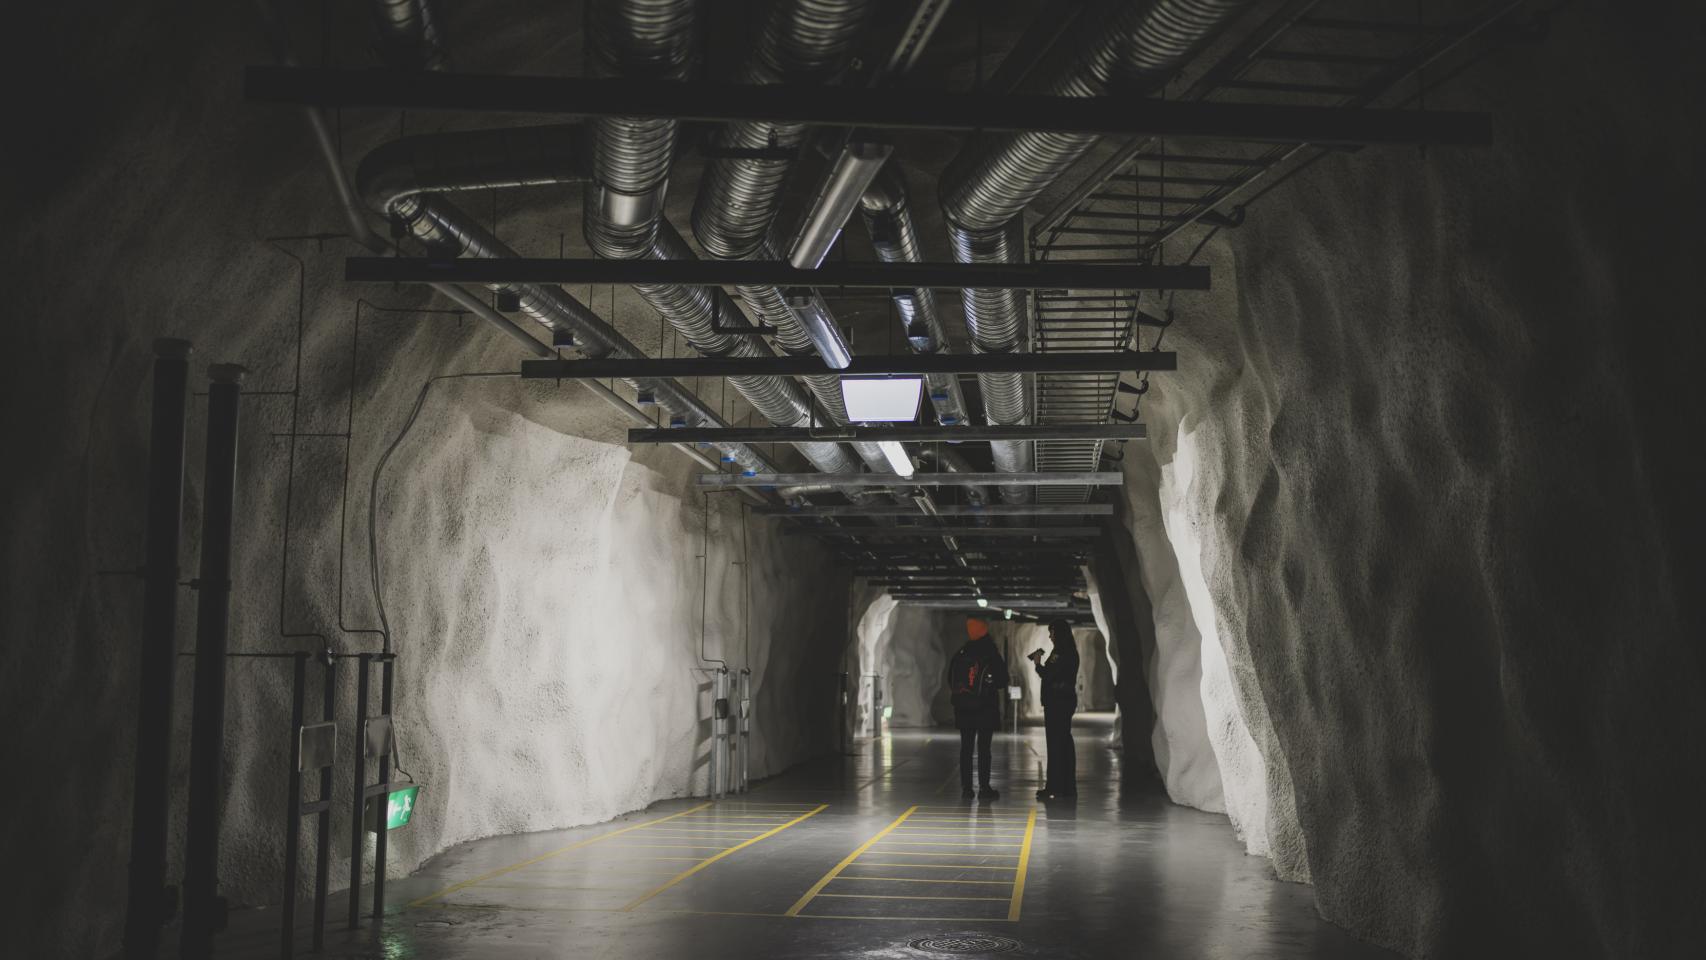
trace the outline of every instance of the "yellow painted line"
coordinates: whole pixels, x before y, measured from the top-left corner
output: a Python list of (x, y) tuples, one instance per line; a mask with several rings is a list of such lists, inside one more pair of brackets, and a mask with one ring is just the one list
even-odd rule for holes
[(852, 852), (820, 879), (785, 913), (789, 916), (798, 916), (803, 908), (816, 896), (844, 869), (861, 855), (871, 849), (874, 844), (905, 821), (916, 811), (917, 807), (910, 807), (895, 820)]
[(903, 851), (886, 849), (879, 852), (887, 855), (929, 857), (973, 857), (992, 858), (996, 857), (1018, 859), (1020, 854), (981, 854), (963, 851), (951, 853), (919, 852)]
[(642, 848), (675, 849), (723, 850), (727, 848), (714, 844), (660, 844), (638, 843), (624, 843), (617, 846), (617, 849), (633, 849)]
[(911, 869), (969, 869), (992, 870), (1016, 870), (1018, 865), (958, 864), (891, 863), (883, 862), (864, 862), (860, 866), (883, 867), (899, 867)]
[(649, 891), (621, 908), (621, 912), (629, 912), (716, 862), (740, 850), (781, 832), (827, 809), (828, 804), (821, 804), (791, 821), (735, 846), (729, 848), (682, 872), (663, 884)]
[(808, 914), (793, 914), (793, 916), (805, 919), (867, 920), (880, 921), (936, 921), (961, 923), (974, 922), (978, 923), (1011, 922), (1004, 918), (995, 918), (927, 916), (896, 916)]
[(972, 884), (995, 885), (1011, 885), (1012, 881), (1006, 880), (981, 880), (926, 878), (912, 878), (869, 876), (857, 876), (844, 874), (836, 878), (836, 882), (859, 880), (890, 882), (905, 882), (943, 884)]
[(884, 839), (883, 844), (894, 845), (964, 847), (994, 847), (1017, 848), (1023, 847), (1023, 843), (961, 842), (937, 841), (919, 841)]
[(489, 882), (482, 885), (482, 889), (562, 891), (598, 892), (625, 895), (629, 894), (632, 890), (606, 887), (591, 887), (553, 884), (537, 884), (497, 883)]
[(449, 894), (475, 885), (486, 880), (495, 878), (609, 838), (685, 816), (708, 807), (709, 802), (678, 813), (611, 831), (487, 873), (450, 886), (409, 903), (406, 908), (417, 907)]
[(1027, 821), (1026, 833), (1021, 852), (1008, 915), (1008, 921), (1019, 921), (1033, 839), (1036, 817), (1036, 811), (1033, 806)]
[(937, 900), (960, 901), (985, 901), (1006, 902), (1009, 898), (1003, 897), (973, 897), (939, 896), (889, 895), (853, 894), (820, 893), (819, 898), (871, 899), (892, 900)]

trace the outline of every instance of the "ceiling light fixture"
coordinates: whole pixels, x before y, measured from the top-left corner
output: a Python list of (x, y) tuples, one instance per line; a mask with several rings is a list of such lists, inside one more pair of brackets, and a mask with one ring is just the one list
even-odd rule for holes
[(893, 151), (893, 145), (884, 143), (853, 141), (845, 145), (836, 159), (789, 253), (789, 263), (797, 269), (816, 269), (822, 264), (860, 199)]
[(981, 608), (987, 608), (989, 605), (989, 600), (984, 597), (980, 596), (976, 598), (976, 604)]
[(896, 441), (882, 441), (878, 445), (894, 472), (901, 477), (908, 478), (914, 474), (914, 467), (910, 457), (901, 443)]
[(923, 378), (916, 376), (877, 376), (873, 377), (843, 377), (840, 382), (849, 421), (854, 423), (877, 422), (908, 422), (916, 420), (922, 395)]

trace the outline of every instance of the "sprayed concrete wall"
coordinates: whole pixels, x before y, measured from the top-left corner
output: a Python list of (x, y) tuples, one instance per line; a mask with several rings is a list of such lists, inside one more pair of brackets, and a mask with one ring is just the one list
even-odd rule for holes
[[(6, 231), (13, 332), (31, 359), (4, 379), (8, 452), (3, 666), (7, 769), (33, 772), (0, 827), (13, 870), (31, 879), (3, 907), (9, 953), (42, 958), (103, 956), (116, 951), (125, 897), (136, 698), (138, 589), (133, 579), (96, 574), (139, 561), (152, 337), (192, 338), (196, 390), (209, 361), (244, 362), (254, 392), (289, 391), (294, 381), (300, 262), (304, 340), (299, 432), (344, 431), (357, 296), (363, 298), (341, 611), (338, 585), (343, 441), (299, 439), (290, 469), (290, 398), (258, 395), (243, 402), (231, 648), (250, 652), (315, 649), (374, 650), (376, 637), (340, 631), (378, 624), (366, 571), (367, 480), (430, 375), (517, 369), (520, 352), (476, 320), (416, 311), (448, 306), (416, 290), (344, 286), (342, 222), (299, 114), (241, 103), (240, 68), (267, 58), (249, 5), (199, 5), (191, 11), (121, 10), (91, 35), (86, 10), (41, 11), (25, 33), (68, 41), (50, 67), (66, 86), (19, 116), (39, 148), (16, 155), (5, 219), (32, 229)], [(707, 565), (705, 502), (690, 484), (697, 467), (671, 449), (624, 446), (627, 423), (582, 389), (471, 379), (440, 381), (380, 482), (379, 540), (387, 610), (400, 659), (396, 704), (402, 765), (426, 786), (414, 824), (392, 836), (390, 870), (399, 875), (446, 846), (475, 837), (588, 823), (706, 788), (708, 681), (700, 650), (755, 672), (754, 776), (764, 776), (833, 747), (831, 696), (849, 580), (813, 543), (753, 521), (743, 544), (741, 511), (732, 496), (711, 497)], [(238, 659), (230, 667), (222, 892), (237, 905), (278, 902), (289, 689), (288, 662)], [(574, 194), (535, 190), (481, 200), (481, 219), (526, 250), (555, 253)], [(659, 350), (658, 317), (626, 291), (573, 289), (638, 343)], [(170, 850), (181, 850), (191, 664), (179, 663)], [(190, 416), (184, 577), (195, 575), (201, 503), (202, 402)], [(549, 49), (503, 29), (472, 37), (463, 49), (473, 65), (502, 45), (550, 60), (579, 47), (570, 32)], [(393, 120), (341, 127), (349, 161), (396, 132)], [(338, 709), (347, 757), (354, 682), (346, 669)], [(286, 486), (291, 492), (290, 567), (280, 590)], [(192, 645), (194, 594), (180, 603), (180, 649)], [(340, 5), (340, 36), (361, 37), (358, 5)], [(334, 815), (335, 848), (348, 833), (342, 803)], [(349, 795), (347, 767), (334, 796)]]
[(1706, 788), (1683, 733), (1706, 726), (1698, 616), (1677, 591), (1698, 577), (1700, 446), (1676, 440), (1701, 434), (1706, 419), (1683, 357), (1700, 356), (1699, 326), (1678, 321), (1696, 302), (1688, 243), (1667, 242), (1670, 196), (1698, 194), (1686, 161), (1701, 139), (1677, 84), (1699, 83), (1698, 61), (1682, 38), (1700, 35), (1699, 13), (1577, 5), (1556, 17), (1543, 43), (1509, 50), (1428, 99), (1429, 106), (1493, 110), (1499, 142), (1491, 151), (1385, 150), (1326, 160), (1265, 199), (1245, 227), (1205, 248), (1219, 291), (1191, 299), (1167, 339), (1184, 360), (1143, 402), (1158, 474), (1128, 457), (1127, 476), (1154, 489), (1168, 545), (1134, 530), (1146, 560), (1174, 559), (1179, 583), (1162, 583), (1157, 619), (1190, 620), (1202, 643), (1161, 643), (1163, 674), (1198, 649), (1203, 709), (1229, 812), (1257, 853), (1262, 836), (1281, 876), (1311, 876), (1321, 913), (1367, 938), (1417, 956), (1685, 956), (1699, 944), (1706, 840), (1697, 818), (1676, 815), (1674, 799)]

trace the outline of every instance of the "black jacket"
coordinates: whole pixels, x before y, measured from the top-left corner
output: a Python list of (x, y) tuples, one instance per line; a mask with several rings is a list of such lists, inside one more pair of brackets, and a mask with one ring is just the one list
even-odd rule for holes
[[(955, 707), (956, 726), (962, 730), (995, 729), (1000, 728), (1002, 713), (1001, 701), (1006, 697), (1010, 678), (1006, 663), (992, 638), (986, 636), (962, 646), (961, 652), (976, 656), (984, 662), (989, 672), (990, 682), (985, 688), (979, 703), (970, 707)], [(958, 653), (950, 661), (950, 674), (952, 661), (960, 657)]]
[(1041, 700), (1045, 710), (1064, 709), (1069, 711), (1077, 709), (1076, 690), (1080, 659), (1074, 646), (1058, 649), (1035, 666), (1041, 681)]

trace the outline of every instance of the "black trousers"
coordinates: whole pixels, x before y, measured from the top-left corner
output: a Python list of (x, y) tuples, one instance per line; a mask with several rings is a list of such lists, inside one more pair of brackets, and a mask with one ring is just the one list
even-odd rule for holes
[(980, 729), (960, 729), (960, 778), (963, 789), (970, 789), (972, 785), (972, 762), (974, 743), (977, 750), (978, 776), (978, 785), (988, 787), (991, 779), (993, 727)]
[(1075, 794), (1076, 772), (1075, 745), (1071, 730), (1075, 706), (1062, 706), (1045, 707), (1045, 734), (1047, 753), (1047, 766), (1046, 787), (1050, 792), (1058, 794)]

